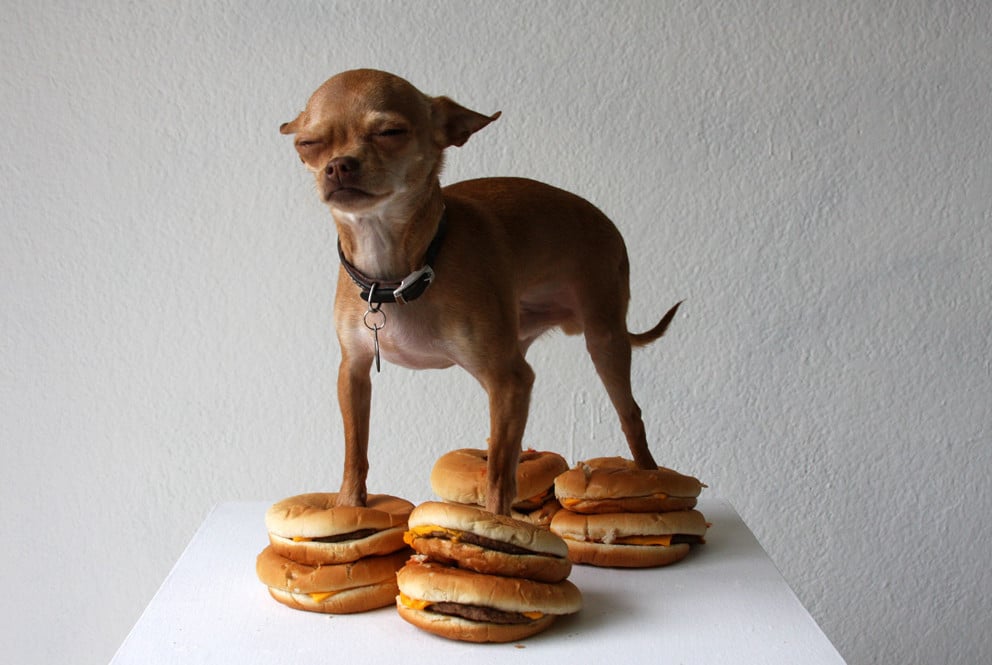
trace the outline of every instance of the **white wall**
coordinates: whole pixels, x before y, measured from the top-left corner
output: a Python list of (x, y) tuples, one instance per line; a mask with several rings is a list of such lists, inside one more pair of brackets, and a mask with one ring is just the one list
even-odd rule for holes
[[(103, 663), (109, 659), (211, 506), (227, 499), (275, 499), (305, 490), (336, 489), (341, 469), (341, 436), (333, 385), (337, 359), (330, 309), (336, 265), (332, 227), (287, 139), (276, 131), (328, 75), (356, 66), (381, 67), (501, 119), (451, 155), (445, 179), (512, 174), (536, 177), (582, 193), (612, 215), (628, 240), (633, 267), (631, 328), (646, 328), (677, 298), (687, 300), (668, 337), (636, 355), (634, 383), (659, 460), (700, 477), (737, 508), (826, 633), (850, 663), (974, 663), (992, 658), (990, 547), (992, 232), (992, 5), (980, 2), (461, 2), (439, 3), (330, 2), (94, 3), (34, 0), (6, 2), (0, 24), (0, 185), (0, 511), (3, 527), (0, 644), (9, 663)], [(460, 371), (413, 373), (389, 365), (375, 380), (371, 489), (425, 499), (430, 465), (447, 448), (484, 444), (487, 420), (482, 391)], [(617, 426), (578, 339), (556, 336), (532, 350), (538, 377), (527, 444), (580, 457), (624, 452)]]

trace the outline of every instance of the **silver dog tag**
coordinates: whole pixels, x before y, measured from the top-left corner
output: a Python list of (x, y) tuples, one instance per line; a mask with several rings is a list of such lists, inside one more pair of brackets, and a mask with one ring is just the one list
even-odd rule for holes
[(370, 309), (364, 314), (363, 321), (365, 326), (372, 331), (374, 347), (374, 359), (377, 374), (381, 371), (380, 348), (378, 337), (378, 331), (384, 327), (386, 320), (385, 314), (378, 305), (372, 306), (370, 303)]

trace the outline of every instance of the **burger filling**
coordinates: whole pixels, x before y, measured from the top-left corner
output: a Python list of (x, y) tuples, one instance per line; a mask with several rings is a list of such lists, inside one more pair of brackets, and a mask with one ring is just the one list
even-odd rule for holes
[(430, 537), (450, 540), (456, 542), (472, 544), (487, 549), (515, 555), (535, 555), (539, 553), (513, 544), (488, 538), (475, 533), (435, 526), (420, 526), (411, 528), (404, 536), (404, 540), (408, 545), (418, 538)]
[(295, 536), (291, 538), (295, 542), (307, 542), (330, 543), (336, 543), (366, 538), (378, 532), (374, 529), (364, 529), (346, 533), (320, 537), (307, 537)]
[(449, 602), (435, 602), (412, 599), (401, 593), (400, 602), (409, 608), (462, 618), (472, 621), (507, 625), (518, 624), (525, 624), (539, 619), (544, 616), (542, 612), (511, 612), (489, 607)]
[[(678, 544), (701, 544), (705, 542), (703, 536), (686, 534), (665, 534), (667, 535), (626, 536), (605, 537), (601, 539), (586, 538), (586, 542), (595, 542), (610, 545), (667, 546)], [(564, 535), (565, 539), (580, 540), (582, 539)]]
[(550, 501), (555, 498), (554, 493), (554, 487), (552, 486), (544, 492), (517, 503), (511, 507), (520, 512), (530, 512), (540, 508)]
[(676, 499), (684, 498), (689, 500), (693, 497), (675, 497), (663, 492), (657, 492), (657, 493), (641, 496), (603, 497), (599, 499), (584, 497), (566, 497), (560, 498), (560, 502), (565, 508), (570, 508), (584, 502), (593, 503), (607, 503), (613, 501), (617, 501), (621, 502), (626, 499), (658, 500), (663, 501), (671, 498)]

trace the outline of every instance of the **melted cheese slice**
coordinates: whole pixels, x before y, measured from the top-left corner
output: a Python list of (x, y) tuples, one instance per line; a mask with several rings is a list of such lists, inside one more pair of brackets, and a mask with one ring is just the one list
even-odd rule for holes
[(399, 595), (400, 602), (405, 606), (415, 610), (424, 610), (430, 603), (424, 600), (419, 600), (413, 599), (401, 592)]
[(559, 500), (563, 507), (569, 508), (574, 506), (583, 501), (600, 501), (621, 500), (624, 498), (645, 498), (652, 497), (661, 500), (669, 499), (669, 494), (659, 492), (654, 494), (641, 497), (621, 497), (598, 499), (593, 499), (577, 497), (566, 497)]
[[(416, 599), (411, 598), (401, 592), (399, 596), (400, 603), (411, 609), (418, 610), (423, 610), (431, 604), (429, 601)], [(537, 620), (543, 617), (544, 613), (537, 611), (533, 611), (529, 612), (521, 612), (522, 615), (532, 620)]]
[(442, 533), (454, 542), (458, 542), (464, 533), (458, 530), (450, 529), (433, 525), (425, 525), (411, 528), (404, 533), (404, 542), (409, 545), (417, 538), (428, 536), (435, 533)]
[(332, 592), (324, 592), (308, 593), (307, 595), (311, 597), (314, 601), (319, 603), (334, 595), (338, 592), (330, 591)]

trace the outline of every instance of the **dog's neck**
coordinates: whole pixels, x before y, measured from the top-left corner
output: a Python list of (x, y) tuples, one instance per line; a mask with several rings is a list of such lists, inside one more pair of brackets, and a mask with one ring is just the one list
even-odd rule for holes
[(431, 194), (410, 205), (387, 205), (364, 213), (349, 213), (331, 209), (337, 228), (341, 249), (348, 261), (366, 275), (383, 281), (396, 280), (421, 267), (428, 248), (437, 231), (444, 207), (439, 183)]

